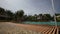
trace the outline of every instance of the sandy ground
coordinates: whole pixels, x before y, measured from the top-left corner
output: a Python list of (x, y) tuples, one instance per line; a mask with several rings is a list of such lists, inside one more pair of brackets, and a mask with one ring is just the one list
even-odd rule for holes
[[(46, 33), (47, 34), (47, 32), (50, 33), (48, 32), (55, 33), (56, 32), (56, 28), (54, 26), (44, 25), (39, 25), (27, 24), (18, 24), (10, 22), (1, 22), (0, 25), (0, 34), (45, 34)], [(55, 32), (52, 32), (53, 31)]]
[(0, 34), (42, 34), (39, 32), (34, 31), (30, 30), (27, 30), (26, 27), (27, 25), (24, 26), (23, 24), (17, 24), (9, 22), (1, 22), (0, 25)]

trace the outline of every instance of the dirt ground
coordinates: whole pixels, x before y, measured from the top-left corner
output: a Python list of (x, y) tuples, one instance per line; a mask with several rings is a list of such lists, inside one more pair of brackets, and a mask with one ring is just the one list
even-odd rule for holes
[(0, 25), (0, 34), (42, 34), (40, 32), (32, 31), (33, 30), (28, 30), (24, 27), (27, 27), (22, 24), (18, 24), (9, 22), (1, 22)]
[[(50, 32), (51, 29), (52, 31), (56, 29), (55, 28), (54, 26), (44, 25), (40, 25), (28, 24), (18, 24), (10, 22), (0, 22), (0, 34), (45, 34), (46, 32)], [(54, 33), (54, 32), (53, 31), (53, 33)]]

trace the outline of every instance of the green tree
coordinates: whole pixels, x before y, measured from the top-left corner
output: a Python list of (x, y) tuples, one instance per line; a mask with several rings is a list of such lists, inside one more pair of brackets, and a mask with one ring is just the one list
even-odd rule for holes
[(28, 21), (31, 21), (32, 20), (31, 16), (33, 15), (29, 15), (27, 18)]
[(14, 13), (9, 10), (6, 10), (6, 16), (9, 17), (5, 19), (9, 20), (13, 20), (14, 18)]
[(18, 17), (22, 17), (24, 15), (24, 11), (22, 10), (20, 10), (16, 12), (16, 16)]
[(42, 16), (42, 14), (39, 14), (39, 16)]
[(60, 14), (55, 14), (56, 16), (60, 15)]
[(0, 15), (5, 15), (5, 9), (0, 7)]
[(38, 21), (42, 21), (43, 17), (42, 13), (41, 15), (40, 13), (37, 18)]
[(40, 17), (41, 20), (43, 15), (42, 14), (37, 15)]
[(44, 14), (44, 19), (49, 21), (50, 19), (51, 21), (51, 15), (49, 14)]
[(14, 13), (9, 10), (6, 10), (6, 12), (7, 16), (12, 17), (14, 16)]
[(36, 22), (37, 20), (37, 16), (39, 15), (35, 14), (34, 13), (35, 19)]
[(22, 17), (24, 16), (24, 11), (22, 10), (17, 11), (15, 14), (15, 18), (16, 16), (17, 21), (22, 21)]
[(24, 15), (23, 18), (24, 21), (27, 21), (27, 15)]
[(56, 15), (56, 19), (59, 23), (60, 21), (60, 14), (55, 14)]

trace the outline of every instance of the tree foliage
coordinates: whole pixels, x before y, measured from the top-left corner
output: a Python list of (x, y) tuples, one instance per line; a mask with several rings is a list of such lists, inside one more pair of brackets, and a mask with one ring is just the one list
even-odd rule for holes
[(6, 10), (6, 12), (7, 16), (12, 17), (14, 16), (14, 13), (9, 10)]
[(0, 15), (5, 15), (5, 9), (0, 7)]
[(15, 13), (15, 18), (18, 22), (23, 20), (24, 12), (23, 10), (20, 10)]
[(24, 15), (24, 11), (22, 10), (17, 11), (15, 14), (17, 17), (22, 17)]
[[(14, 13), (10, 11), (12, 10), (5, 10), (5, 9), (0, 7), (0, 18), (1, 16), (2, 15), (7, 18), (9, 21), (9, 18), (15, 21), (19, 21), (17, 22), (22, 21), (38, 21), (40, 20), (44, 21), (45, 20), (50, 21), (50, 20), (54, 21), (54, 15), (53, 17), (49, 14), (37, 14), (39, 15), (35, 14), (33, 16), (31, 15), (26, 16), (28, 15), (24, 15), (24, 11), (23, 10), (19, 10)], [(58, 20), (56, 21), (60, 21), (60, 17), (56, 19)], [(60, 15), (60, 14), (55, 14), (56, 16)], [(8, 17), (6, 17), (6, 16), (7, 16)], [(2, 18), (1, 17), (1, 19), (2, 19)], [(38, 18), (39, 18), (39, 19), (38, 20)]]
[(54, 14), (59, 17), (56, 17), (56, 19), (59, 23), (60, 19), (60, 14)]
[(44, 14), (45, 19), (51, 20), (51, 15), (49, 14)]

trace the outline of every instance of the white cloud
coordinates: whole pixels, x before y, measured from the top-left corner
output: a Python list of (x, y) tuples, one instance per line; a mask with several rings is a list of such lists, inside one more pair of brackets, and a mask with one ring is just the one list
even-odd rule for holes
[(35, 14), (44, 13), (48, 13), (53, 14), (55, 12), (52, 12), (51, 7), (51, 5), (50, 0), (45, 0), (47, 1), (43, 0), (0, 0), (0, 6), (6, 9), (12, 10), (14, 12), (18, 10), (23, 9), (25, 12), (25, 14), (32, 14), (30, 15)]

